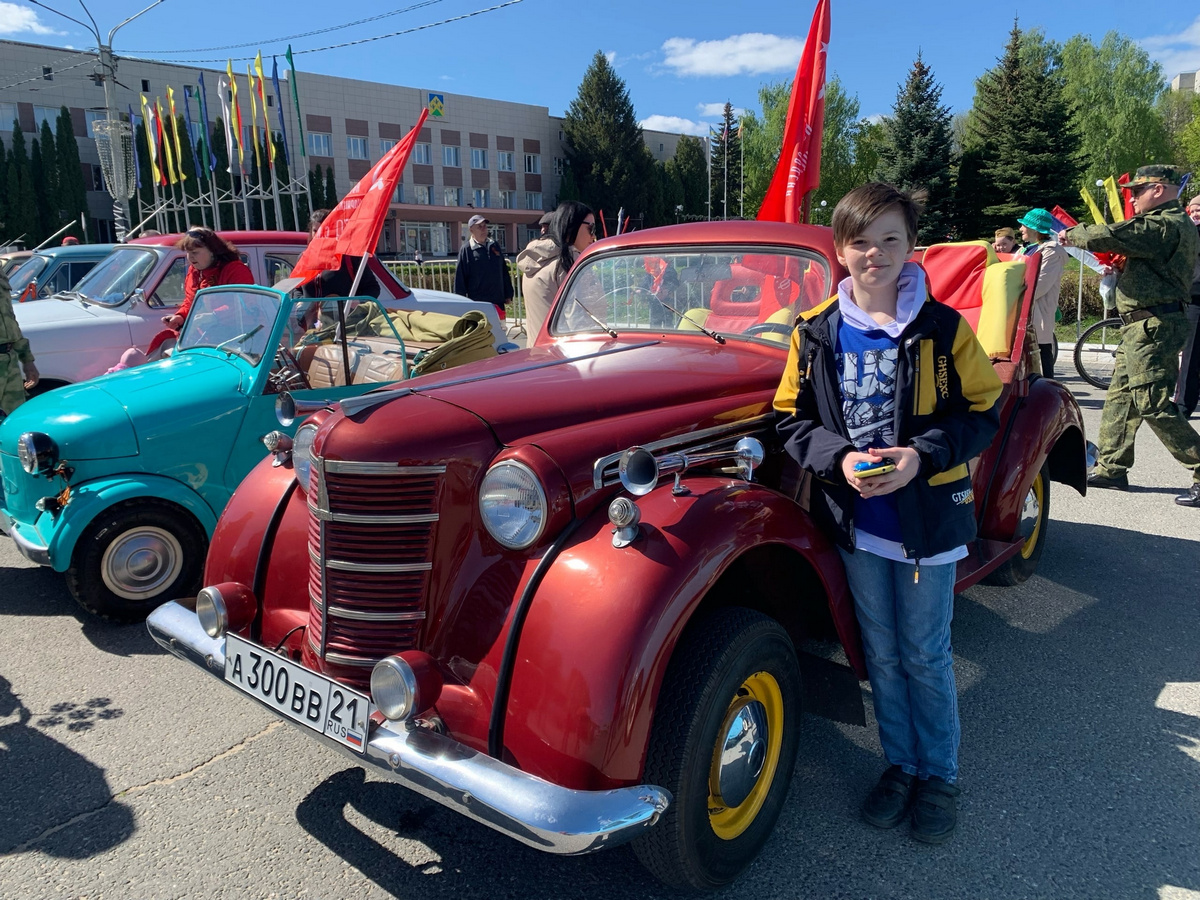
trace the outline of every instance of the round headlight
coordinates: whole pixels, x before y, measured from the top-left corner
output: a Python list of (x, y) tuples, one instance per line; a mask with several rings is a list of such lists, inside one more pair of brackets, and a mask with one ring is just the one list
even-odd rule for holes
[(545, 491), (535, 475), (526, 465), (513, 461), (505, 461), (494, 465), (485, 475), (481, 486), (479, 503), (483, 522), (488, 532), (498, 543), (509, 549), (523, 549), (533, 544), (541, 536), (547, 517), (547, 503)]
[(417, 682), (415, 674), (405, 661), (397, 657), (387, 657), (376, 664), (371, 672), (370, 684), (372, 700), (381, 713), (390, 721), (402, 721), (415, 711), (413, 707), (417, 692)]
[(213, 587), (206, 587), (199, 592), (196, 602), (196, 615), (205, 633), (214, 638), (220, 637), (226, 632), (228, 625), (228, 613), (224, 599), (219, 590)]
[(48, 475), (53, 471), (58, 462), (58, 449), (55, 443), (48, 435), (38, 432), (25, 432), (18, 438), (18, 454), (20, 462), (25, 471), (32, 475)]
[(301, 489), (308, 492), (312, 458), (312, 449), (317, 429), (316, 424), (306, 424), (298, 430), (293, 440), (292, 455), (293, 466)]

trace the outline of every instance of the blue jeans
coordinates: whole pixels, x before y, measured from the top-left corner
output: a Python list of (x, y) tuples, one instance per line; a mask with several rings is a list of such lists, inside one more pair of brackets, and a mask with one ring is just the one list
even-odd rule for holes
[(960, 727), (950, 637), (956, 565), (920, 566), (918, 581), (914, 583), (914, 565), (889, 560), (861, 550), (852, 554), (842, 550), (842, 554), (862, 634), (867, 667), (882, 747), (889, 763), (923, 779), (936, 776), (950, 783), (956, 782)]

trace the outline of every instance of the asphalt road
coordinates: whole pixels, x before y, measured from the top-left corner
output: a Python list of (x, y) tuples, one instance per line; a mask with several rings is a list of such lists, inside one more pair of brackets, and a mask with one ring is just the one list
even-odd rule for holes
[[(884, 834), (859, 822), (857, 805), (883, 766), (873, 723), (861, 729), (809, 717), (787, 808), (767, 849), (728, 896), (799, 898), (1119, 898), (1123, 900), (1198, 900), (1200, 884), (1200, 511), (1174, 507), (1171, 496), (1187, 484), (1186, 474), (1143, 428), (1130, 493), (1095, 492), (1087, 499), (1054, 484), (1051, 525), (1039, 575), (1017, 589), (973, 588), (957, 599), (954, 641), (963, 726), (960, 830), (952, 844), (936, 849), (912, 842), (905, 827)], [(582, 898), (667, 896), (640, 868), (627, 847), (576, 860), (541, 855), (358, 769), (156, 648), (141, 626), (114, 627), (76, 609), (61, 577), (23, 562), (7, 540), (0, 540), (0, 897), (177, 898)], [(1102, 398), (1070, 377), (1093, 435)]]

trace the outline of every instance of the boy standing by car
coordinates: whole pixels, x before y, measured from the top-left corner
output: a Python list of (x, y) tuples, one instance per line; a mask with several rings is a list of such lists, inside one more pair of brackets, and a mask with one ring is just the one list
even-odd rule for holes
[(841, 550), (859, 621), (882, 747), (889, 766), (862, 805), (863, 820), (880, 828), (893, 828), (911, 814), (913, 837), (932, 844), (949, 840), (955, 828), (960, 728), (950, 638), (956, 564), (975, 535), (976, 523), (968, 461), (988, 446), (997, 430), (1000, 381), (969, 325), (957, 312), (928, 298), (923, 269), (908, 260), (915, 248), (920, 202), (890, 185), (872, 182), (854, 190), (841, 200), (831, 217), (837, 258), (850, 272), (835, 297), (808, 313), (793, 333), (787, 365), (774, 402), (786, 451), (811, 475), (810, 512)]

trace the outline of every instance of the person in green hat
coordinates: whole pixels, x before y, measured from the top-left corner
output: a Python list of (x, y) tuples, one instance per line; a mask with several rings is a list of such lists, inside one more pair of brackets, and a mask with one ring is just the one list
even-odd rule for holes
[(1188, 323), (1185, 313), (1200, 237), (1178, 198), (1184, 175), (1178, 168), (1166, 165), (1150, 165), (1139, 168), (1134, 179), (1127, 183), (1136, 215), (1114, 225), (1078, 225), (1060, 234), (1063, 245), (1124, 255), (1127, 259), (1116, 284), (1116, 307), (1123, 324), (1112, 380), (1105, 400), (1098, 438), (1099, 457), (1096, 469), (1087, 479), (1090, 487), (1124, 490), (1128, 487), (1127, 473), (1134, 460), (1134, 437), (1144, 419), (1171, 454), (1193, 474), (1191, 489), (1174, 499), (1178, 505), (1200, 508), (1200, 435), (1190, 426), (1172, 399), (1179, 370), (1178, 359), (1187, 335)]
[(1039, 268), (1033, 298), (1032, 324), (1040, 351), (1042, 374), (1054, 378), (1054, 364), (1056, 355), (1055, 328), (1062, 276), (1068, 254), (1064, 248), (1056, 242), (1053, 236), (1059, 224), (1048, 211), (1042, 208), (1033, 208), (1017, 221), (1020, 226), (1022, 238), (1026, 245), (1021, 253), (1027, 256), (1039, 254)]

